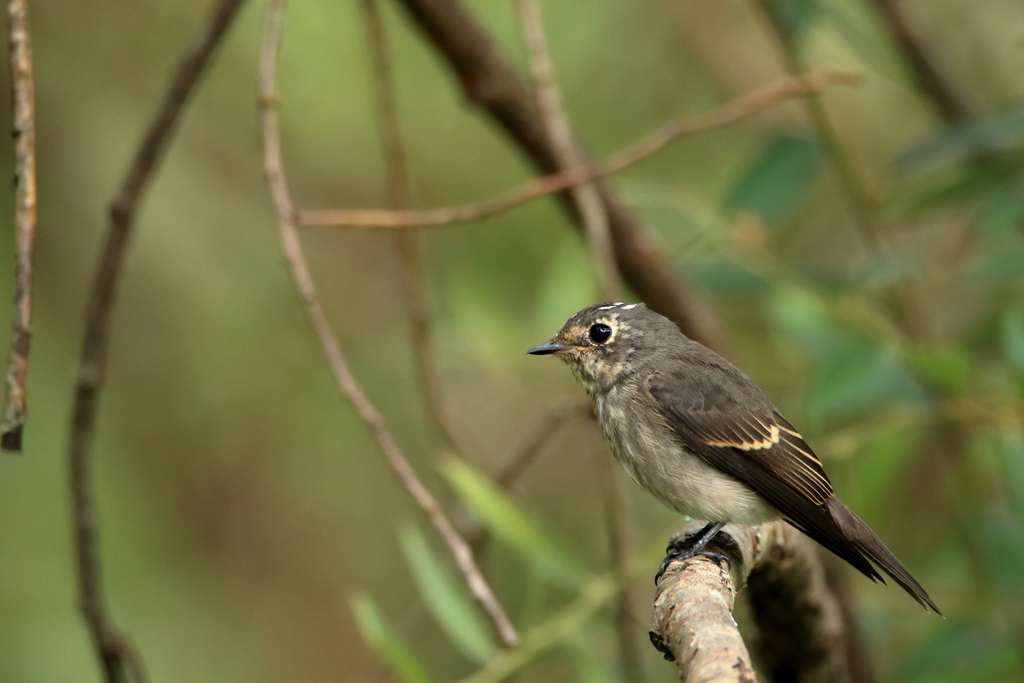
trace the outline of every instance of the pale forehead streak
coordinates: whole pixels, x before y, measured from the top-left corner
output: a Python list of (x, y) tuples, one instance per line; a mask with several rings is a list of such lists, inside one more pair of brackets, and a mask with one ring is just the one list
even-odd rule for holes
[(637, 304), (631, 304), (623, 306), (623, 310), (630, 310), (636, 307)]
[[(607, 306), (603, 306), (598, 308), (597, 310), (607, 310), (626, 305), (622, 302), (618, 302)], [(631, 308), (631, 306), (625, 308)]]

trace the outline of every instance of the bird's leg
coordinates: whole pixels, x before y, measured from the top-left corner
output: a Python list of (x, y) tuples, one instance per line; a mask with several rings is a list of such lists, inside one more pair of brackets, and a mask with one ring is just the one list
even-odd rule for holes
[(666, 556), (663, 560), (655, 577), (656, 585), (671, 563), (688, 559), (700, 554), (713, 559), (729, 562), (728, 557), (719, 553), (705, 550), (706, 545), (718, 534), (725, 524), (719, 521), (718, 523), (709, 523), (696, 534), (681, 541), (673, 541), (666, 550)]

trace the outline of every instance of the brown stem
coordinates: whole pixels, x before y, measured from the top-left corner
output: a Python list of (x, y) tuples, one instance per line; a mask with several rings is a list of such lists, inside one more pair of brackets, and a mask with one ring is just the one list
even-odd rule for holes
[(269, 9), (260, 52), (258, 77), (259, 85), (258, 105), (261, 122), (265, 172), (277, 213), (283, 248), (296, 286), (305, 305), (307, 314), (342, 393), (351, 403), (370, 434), (374, 437), (392, 470), (447, 544), (474, 597), (493, 622), (503, 642), (509, 647), (518, 644), (518, 634), (476, 564), (469, 546), (459, 535), (435, 499), (419, 478), (387, 428), (383, 417), (372, 404), (350, 371), (337, 338), (331, 328), (323, 309), (299, 240), (294, 207), (288, 187), (281, 156), (280, 133), (275, 80), (277, 55), (281, 41), (286, 0), (273, 0)]
[(15, 213), (15, 302), (12, 320), (11, 346), (7, 374), (6, 408), (0, 428), (0, 448), (6, 451), (22, 452), (22, 436), (27, 412), (27, 378), (31, 340), (33, 257), (36, 222), (36, 205), (34, 87), (27, 0), (10, 0), (8, 7), (10, 26), (10, 59), (12, 86), (13, 122), (13, 134), (15, 142), (15, 178), (16, 190)]
[(109, 207), (110, 225), (90, 295), (74, 396), (73, 416), (69, 440), (69, 473), (80, 605), (108, 683), (145, 680), (141, 661), (128, 642), (114, 627), (103, 595), (101, 570), (98, 556), (96, 514), (90, 478), (92, 451), (98, 403), (105, 376), (111, 320), (117, 283), (139, 202), (153, 175), (154, 170), (166, 149), (184, 106), (237, 13), (242, 0), (221, 0), (214, 7), (198, 42), (187, 50), (156, 114), (139, 147), (119, 192)]
[[(446, 399), (435, 359), (430, 327), (429, 305), (423, 292), (423, 271), (418, 234), (400, 232), (395, 237), (395, 245), (399, 260), (400, 281), (409, 327), (410, 342), (423, 401), (435, 432), (447, 448), (461, 454), (452, 426), (451, 412)], [(361, 0), (371, 57), (378, 129), (386, 164), (388, 206), (393, 209), (408, 210), (412, 202), (411, 186), (406, 155), (401, 133), (396, 92), (386, 30), (378, 0)]]
[[(535, 102), (529, 91), (498, 50), (490, 36), (458, 0), (400, 0), (401, 4), (447, 62), (457, 77), (467, 97), (485, 111), (516, 143), (542, 174), (552, 174), (560, 170)], [(713, 346), (718, 340), (712, 326), (695, 311), (688, 292), (683, 288), (650, 237), (641, 227), (635, 216), (615, 198), (609, 188), (599, 181), (597, 185), (608, 219), (619, 269), (627, 283), (650, 307), (675, 321), (687, 335)], [(578, 227), (582, 221), (570, 195), (561, 194), (561, 206)]]
[[(563, 104), (544, 30), (541, 10), (538, 0), (516, 0), (523, 35), (535, 87), (537, 104), (554, 158), (560, 170), (584, 166), (586, 158), (576, 139)], [(621, 300), (621, 285), (611, 241), (607, 216), (595, 183), (590, 181), (571, 187), (569, 191), (582, 222), (590, 246), (598, 292), (603, 300)]]
[(594, 451), (596, 474), (603, 508), (605, 532), (608, 544), (610, 572), (617, 585), (613, 606), (613, 621), (624, 680), (628, 683), (641, 683), (644, 679), (643, 662), (638, 645), (633, 606), (634, 601), (629, 582), (630, 550), (630, 517), (627, 507), (627, 499), (619, 484), (615, 464), (604, 448)]
[(948, 123), (961, 123), (972, 119), (971, 109), (960, 97), (931, 60), (920, 40), (916, 37), (895, 0), (871, 0), (878, 10), (885, 22), (895, 47), (912, 73), (919, 89), (929, 100), (938, 114)]
[(465, 205), (410, 211), (366, 210), (307, 210), (299, 213), (298, 222), (305, 227), (336, 227), (378, 229), (410, 229), (445, 226), (494, 216), (527, 202), (621, 171), (643, 160), (676, 140), (722, 127), (755, 114), (788, 99), (808, 95), (834, 85), (856, 85), (861, 80), (853, 74), (838, 72), (816, 72), (805, 76), (780, 78), (743, 95), (720, 107), (705, 113), (669, 122), (631, 145), (610, 156), (602, 162), (577, 167), (534, 179), (482, 201)]
[[(835, 600), (827, 588), (817, 552), (810, 540), (788, 524), (777, 522), (754, 527), (728, 525), (710, 542), (708, 549), (729, 557), (728, 566), (702, 555), (672, 564), (658, 583), (651, 625), (651, 641), (667, 658), (677, 663), (682, 679), (690, 683), (755, 683), (758, 679), (732, 613), (736, 594), (748, 583), (755, 606), (773, 601), (765, 625), (788, 630), (778, 633), (779, 638), (791, 633), (811, 634), (812, 643), (808, 648), (790, 647), (769, 663), (772, 672), (793, 672), (793, 677), (781, 676), (773, 680), (812, 681), (846, 681), (843, 626)], [(810, 648), (820, 655), (814, 662), (827, 661), (832, 678), (801, 677), (811, 668), (802, 659)], [(698, 531), (704, 523), (692, 522), (673, 538), (680, 540)]]
[(754, 647), (761, 668), (769, 680), (799, 683), (848, 683), (850, 679), (847, 656), (846, 624), (841, 606), (829, 588), (824, 568), (815, 545), (800, 537), (799, 531), (791, 530), (794, 542), (775, 544), (767, 549), (761, 563), (748, 577), (748, 588), (754, 621), (758, 626), (758, 635)]

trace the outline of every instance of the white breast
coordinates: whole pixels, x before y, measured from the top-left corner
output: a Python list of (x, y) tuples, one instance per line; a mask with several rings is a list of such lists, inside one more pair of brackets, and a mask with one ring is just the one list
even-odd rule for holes
[(743, 484), (710, 465), (700, 457), (685, 449), (662, 421), (644, 412), (652, 409), (636, 401), (622, 398), (621, 389), (614, 388), (606, 394), (594, 396), (595, 409), (606, 438), (616, 459), (634, 481), (669, 507), (692, 518), (704, 521), (757, 525), (780, 517), (779, 512)]

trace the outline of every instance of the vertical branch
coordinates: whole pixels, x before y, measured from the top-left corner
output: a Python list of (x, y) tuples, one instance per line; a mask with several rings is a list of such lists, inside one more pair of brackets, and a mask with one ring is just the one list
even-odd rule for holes
[(32, 257), (35, 238), (36, 214), (35, 141), (34, 112), (34, 87), (31, 50), (27, 11), (27, 0), (10, 0), (8, 6), (10, 26), (10, 62), (12, 78), (13, 128), (16, 162), (15, 174), (16, 190), (15, 213), (15, 305), (12, 320), (11, 348), (8, 362), (6, 408), (0, 428), (0, 448), (6, 451), (20, 452), (27, 407), (27, 378), (31, 337), (32, 290)]
[[(535, 85), (536, 99), (556, 164), (563, 170), (577, 167), (587, 162), (575, 138), (561, 97), (547, 43), (539, 0), (516, 0), (524, 40)], [(591, 250), (595, 273), (601, 298), (608, 300), (621, 300), (621, 289), (610, 234), (608, 218), (595, 183), (589, 182), (573, 187), (570, 191), (574, 203), (582, 219)]]
[(627, 499), (620, 487), (615, 465), (604, 448), (594, 452), (596, 476), (601, 495), (609, 554), (611, 572), (617, 588), (614, 598), (614, 626), (624, 678), (627, 683), (639, 683), (644, 680), (643, 662), (636, 639), (633, 600), (629, 588), (628, 566), (630, 562), (629, 551), (629, 533)]
[(152, 123), (144, 136), (118, 194), (109, 207), (110, 225), (90, 294), (74, 397), (73, 416), (69, 441), (69, 470), (80, 605), (108, 683), (144, 680), (141, 661), (125, 639), (114, 627), (103, 594), (97, 543), (96, 514), (90, 478), (93, 441), (99, 397), (104, 382), (114, 297), (128, 241), (134, 225), (138, 205), (159, 161), (166, 150), (183, 108), (236, 14), (242, 0), (220, 0), (214, 8), (198, 43), (187, 50)]
[[(400, 265), (400, 281), (409, 327), (409, 333), (419, 385), (427, 412), (436, 433), (445, 447), (455, 452), (460, 452), (452, 427), (451, 414), (443, 390), (435, 359), (430, 329), (429, 305), (423, 293), (423, 273), (418, 231), (400, 231), (394, 238)], [(376, 117), (379, 135), (384, 152), (387, 178), (387, 202), (390, 209), (409, 209), (411, 205), (411, 187), (406, 156), (400, 128), (395, 82), (389, 53), (388, 38), (378, 0), (360, 0), (368, 35), (376, 100)]]
[[(547, 42), (539, 0), (516, 0), (540, 113), (556, 165), (561, 170), (578, 167), (588, 162), (573, 133), (561, 96)], [(626, 576), (629, 561), (628, 526), (622, 493), (617, 486), (606, 454), (601, 452), (597, 473), (604, 512), (604, 524), (609, 547), (611, 571), (617, 582), (615, 602), (615, 624), (620, 658), (626, 679), (630, 683), (639, 683), (643, 678), (642, 664), (631, 627), (632, 601)], [(593, 267), (600, 297), (605, 300), (622, 300), (622, 290), (611, 239), (608, 216), (595, 183), (589, 182), (571, 187), (570, 194), (582, 221), (590, 248)]]
[[(491, 118), (507, 135), (541, 173), (550, 174), (559, 170), (534, 100), (525, 85), (497, 48), (493, 39), (459, 0), (398, 0), (451, 69), (466, 97)], [(624, 279), (648, 306), (672, 319), (690, 337), (714, 348), (723, 348), (724, 339), (716, 324), (695, 305), (691, 294), (684, 288), (651, 238), (643, 229), (635, 215), (616, 198), (607, 184), (597, 182), (598, 191), (608, 216), (616, 261)], [(574, 223), (579, 225), (581, 218), (569, 195), (562, 193), (559, 197), (560, 205)]]
[(476, 564), (469, 546), (457, 532), (437, 502), (419, 478), (387, 428), (383, 417), (370, 402), (348, 367), (339, 343), (326, 317), (299, 240), (294, 207), (288, 187), (281, 155), (278, 103), (275, 83), (276, 61), (283, 30), (283, 18), (288, 0), (272, 0), (260, 49), (258, 79), (259, 85), (258, 105), (261, 122), (265, 172), (277, 214), (283, 249), (297, 289), (305, 305), (308, 318), (317, 336), (337, 382), (344, 395), (351, 403), (370, 434), (374, 437), (393, 472), (428, 518), (449, 547), (475, 599), (492, 621), (503, 643), (510, 647), (518, 644), (518, 634)]

